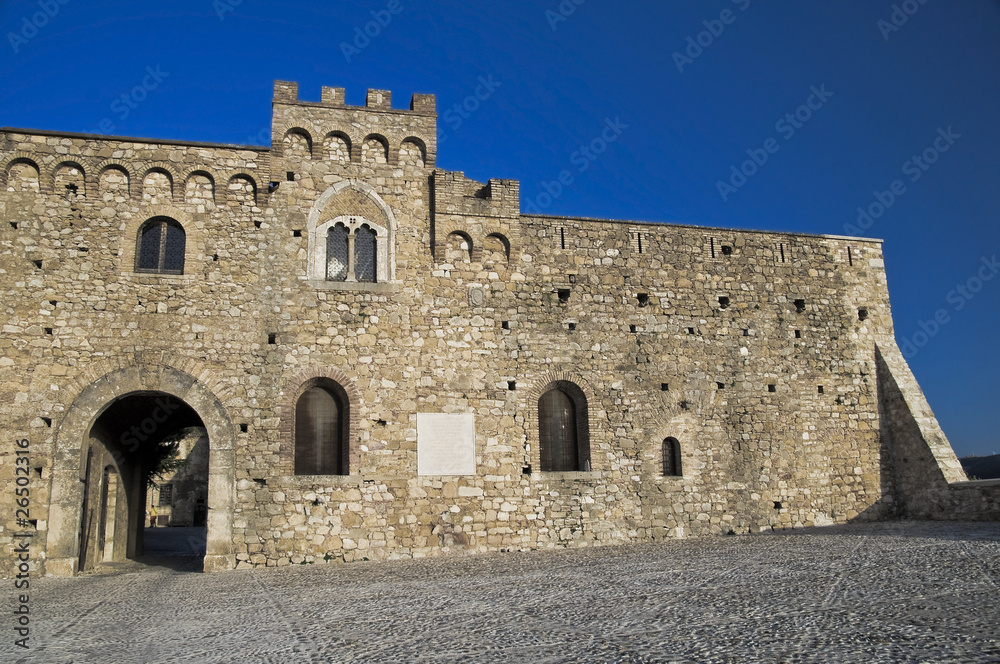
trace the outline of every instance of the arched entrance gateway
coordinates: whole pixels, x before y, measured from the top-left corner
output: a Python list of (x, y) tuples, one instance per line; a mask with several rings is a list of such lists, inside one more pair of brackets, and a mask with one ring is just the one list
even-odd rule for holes
[[(68, 575), (92, 569), (102, 562), (119, 561), (144, 554), (148, 478), (170, 447), (179, 445), (184, 457), (207, 459), (207, 470), (187, 470), (183, 475), (184, 492), (171, 499), (183, 504), (185, 500), (195, 506), (192, 517), (206, 522), (204, 568), (209, 571), (233, 568), (235, 561), (232, 541), (232, 514), (234, 493), (232, 425), (216, 396), (187, 372), (164, 366), (124, 368), (110, 373), (87, 386), (74, 401), (59, 428), (56, 439), (46, 572), (55, 575)], [(162, 485), (157, 493), (162, 500), (164, 492)]]

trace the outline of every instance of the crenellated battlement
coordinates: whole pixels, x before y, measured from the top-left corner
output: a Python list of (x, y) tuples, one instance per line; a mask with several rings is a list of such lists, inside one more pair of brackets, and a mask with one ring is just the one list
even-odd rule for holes
[(369, 110), (388, 111), (399, 113), (418, 113), (428, 115), (436, 115), (436, 97), (432, 94), (414, 93), (411, 98), (409, 110), (393, 109), (391, 105), (392, 92), (385, 90), (368, 89), (365, 106), (348, 107), (346, 103), (346, 88), (322, 86), (321, 91), (321, 101), (317, 103), (305, 101), (299, 98), (298, 82), (275, 81), (273, 103), (303, 105), (357, 108), (364, 108)]
[(320, 103), (299, 100), (297, 82), (275, 81), (272, 118), (272, 148), (274, 156), (274, 179), (281, 179), (282, 174), (299, 171), (304, 159), (315, 165), (319, 163), (353, 165), (378, 168), (382, 166), (422, 169), (435, 166), (437, 137), (435, 95), (413, 94), (409, 110), (392, 109), (390, 91), (368, 89), (365, 106), (346, 105), (344, 88), (322, 87)]
[(492, 178), (485, 184), (465, 177), (463, 172), (444, 171), (439, 169), (434, 172), (433, 189), (437, 215), (458, 215), (480, 217), (514, 218), (520, 215), (519, 190), (519, 181), (513, 180)]

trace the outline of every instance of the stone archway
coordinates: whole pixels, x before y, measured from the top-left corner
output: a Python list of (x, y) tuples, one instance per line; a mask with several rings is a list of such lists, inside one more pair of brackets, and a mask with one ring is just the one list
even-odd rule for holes
[[(88, 479), (111, 466), (120, 473), (136, 471), (134, 467), (125, 468), (114, 456), (114, 445), (94, 446), (94, 436), (108, 438), (107, 427), (95, 426), (102, 423), (101, 416), (130, 398), (155, 399), (158, 394), (183, 404), (203, 426), (209, 441), (207, 540), (204, 567), (205, 571), (232, 569), (235, 565), (232, 525), (235, 494), (233, 446), (234, 436), (233, 426), (223, 406), (214, 394), (191, 374), (171, 367), (159, 365), (129, 367), (110, 372), (84, 388), (66, 412), (55, 438), (46, 558), (46, 574), (67, 577), (80, 571), (81, 556), (87, 555), (84, 542), (99, 542), (84, 532), (85, 502), (89, 493), (86, 489)], [(128, 511), (129, 530), (134, 533), (137, 528), (136, 519), (143, 519), (144, 508), (135, 504)], [(95, 460), (94, 449), (109, 451), (105, 458)], [(128, 546), (130, 555), (135, 552), (136, 539), (132, 538)], [(98, 519), (101, 531), (107, 533), (107, 526)], [(121, 484), (126, 484), (126, 477), (122, 473), (119, 477)]]

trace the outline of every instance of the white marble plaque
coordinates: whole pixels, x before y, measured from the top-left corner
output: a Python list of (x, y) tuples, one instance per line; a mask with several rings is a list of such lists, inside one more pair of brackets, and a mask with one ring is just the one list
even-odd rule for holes
[(418, 475), (475, 475), (475, 434), (474, 415), (470, 413), (417, 413), (417, 451)]

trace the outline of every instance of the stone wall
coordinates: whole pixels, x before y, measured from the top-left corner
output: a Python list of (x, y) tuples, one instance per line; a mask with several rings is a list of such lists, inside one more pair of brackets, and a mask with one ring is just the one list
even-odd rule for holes
[[(208, 569), (619, 543), (638, 540), (747, 532), (888, 517), (922, 501), (895, 436), (905, 416), (885, 416), (897, 396), (879, 398), (897, 372), (880, 372), (875, 348), (895, 347), (880, 243), (873, 240), (519, 214), (517, 181), (476, 182), (437, 168), (434, 97), (414, 94), (409, 110), (392, 109), (388, 91), (369, 91), (366, 107), (345, 107), (342, 88), (324, 88), (319, 102), (300, 102), (295, 84), (276, 85), (271, 149), (14, 130), (0, 132), (0, 286), (4, 292), (0, 390), (6, 432), (31, 440), (36, 546), (47, 549), (50, 573), (73, 573), (83, 449), (94, 417), (129, 391), (161, 391), (186, 401), (203, 421), (210, 440)], [(292, 423), (297, 395), (318, 378), (343, 387), (350, 410), (350, 474), (345, 476), (295, 476)], [(540, 471), (537, 399), (557, 380), (573, 383), (586, 399), (590, 470), (557, 473)], [(417, 413), (472, 413), (475, 421), (475, 475), (417, 475)], [(337, 219), (376, 228), (380, 272), (376, 283), (325, 280), (325, 227)], [(160, 215), (178, 221), (187, 233), (183, 275), (136, 272), (137, 235), (143, 222)], [(923, 466), (947, 468), (947, 484), (958, 480), (953, 453), (941, 435)], [(664, 474), (662, 449), (668, 436), (679, 441), (682, 474)], [(0, 477), (5, 487), (14, 479), (8, 444)], [(9, 551), (17, 525), (7, 520), (0, 542)], [(896, 391), (908, 395), (917, 383), (896, 383)], [(919, 514), (950, 516), (943, 506)]]

